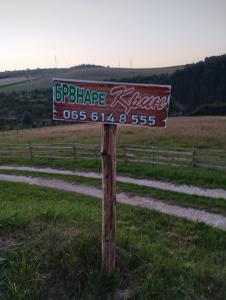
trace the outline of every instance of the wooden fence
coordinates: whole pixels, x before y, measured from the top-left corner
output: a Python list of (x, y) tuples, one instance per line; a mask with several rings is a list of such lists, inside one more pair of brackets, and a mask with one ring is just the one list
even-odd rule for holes
[[(143, 147), (122, 145), (117, 147), (117, 160), (126, 163), (135, 163), (155, 165), (166, 165), (178, 167), (198, 167), (212, 169), (226, 170), (226, 151), (220, 150), (211, 150), (194, 148), (190, 149), (175, 148), (169, 149), (157, 147)], [(11, 144), (0, 144), (0, 158), (28, 158), (32, 160), (37, 159), (57, 159), (86, 160), (93, 160), (97, 161), (101, 159), (100, 150), (100, 146), (75, 144), (55, 144), (51, 145), (29, 144), (17, 145)]]

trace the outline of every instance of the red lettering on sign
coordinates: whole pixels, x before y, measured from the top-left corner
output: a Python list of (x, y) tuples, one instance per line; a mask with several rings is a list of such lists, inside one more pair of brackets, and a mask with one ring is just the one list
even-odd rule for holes
[(129, 114), (130, 110), (143, 109), (148, 111), (151, 110), (155, 110), (160, 111), (164, 109), (168, 106), (168, 101), (166, 96), (161, 97), (159, 96), (153, 96), (155, 95), (141, 97), (140, 93), (136, 91), (134, 87), (128, 89), (124, 86), (116, 86), (111, 89), (110, 94), (110, 95), (115, 97), (111, 105), (112, 109), (113, 108), (117, 105), (118, 105), (122, 106), (125, 110), (125, 114)]

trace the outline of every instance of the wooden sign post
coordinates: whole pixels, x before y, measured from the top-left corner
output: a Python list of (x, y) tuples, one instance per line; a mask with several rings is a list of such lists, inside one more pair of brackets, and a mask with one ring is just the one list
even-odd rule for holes
[(115, 257), (116, 251), (115, 247), (116, 233), (116, 125), (104, 124), (102, 126), (102, 147), (101, 151), (102, 157), (103, 194), (102, 209), (102, 268), (106, 276), (110, 277), (114, 270), (115, 266)]
[(151, 127), (166, 127), (170, 97), (171, 87), (164, 85), (157, 85), (107, 82), (74, 80), (57, 78), (53, 80), (53, 120), (59, 120), (85, 122), (99, 122), (103, 123), (102, 128), (102, 150), (101, 148), (102, 160), (103, 191), (102, 212), (102, 267), (104, 274), (108, 277), (112, 276), (115, 266), (115, 260), (116, 248), (115, 244), (116, 238), (116, 124), (144, 125)]

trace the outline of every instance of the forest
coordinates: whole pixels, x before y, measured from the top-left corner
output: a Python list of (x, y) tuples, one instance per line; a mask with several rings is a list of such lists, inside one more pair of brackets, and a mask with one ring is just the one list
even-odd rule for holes
[[(182, 115), (226, 115), (226, 55), (222, 55), (220, 56), (215, 56), (207, 58), (203, 61), (197, 63), (186, 65), (184, 69), (176, 71), (171, 75), (165, 74), (148, 76), (144, 77), (140, 76), (133, 78), (133, 82), (142, 83), (149, 83), (170, 84), (172, 85), (171, 114)], [(131, 79), (125, 78), (121, 81), (131, 81)]]

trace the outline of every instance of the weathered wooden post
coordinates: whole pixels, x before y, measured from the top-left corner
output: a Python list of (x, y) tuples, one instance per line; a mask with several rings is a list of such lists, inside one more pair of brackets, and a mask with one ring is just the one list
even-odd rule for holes
[(32, 150), (31, 142), (29, 142), (29, 147), (30, 159), (32, 160), (33, 159), (33, 155)]
[(126, 164), (127, 163), (127, 159), (126, 146), (123, 146), (123, 151), (124, 163)]
[(96, 151), (96, 164), (98, 161), (99, 156), (100, 152), (99, 154), (99, 148), (97, 148)]
[(74, 144), (72, 148), (73, 150), (73, 157), (75, 161), (77, 156), (76, 149), (76, 145)]
[(192, 167), (195, 168), (196, 166), (196, 150), (197, 149), (193, 148), (192, 153)]
[(102, 173), (103, 177), (102, 180), (103, 190), (102, 213), (102, 269), (104, 273), (107, 277), (111, 276), (114, 270), (115, 266), (115, 258), (116, 248), (115, 244), (116, 234), (116, 125), (104, 124), (102, 126), (102, 147), (101, 151), (102, 159)]

